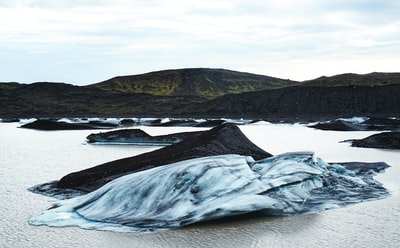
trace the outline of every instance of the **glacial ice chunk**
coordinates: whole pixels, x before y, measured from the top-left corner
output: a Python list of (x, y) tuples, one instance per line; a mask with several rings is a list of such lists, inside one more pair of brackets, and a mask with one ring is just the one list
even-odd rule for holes
[(331, 165), (318, 158), (311, 152), (299, 152), (295, 153), (286, 153), (255, 162), (251, 157), (232, 154), (198, 158), (178, 162), (127, 175), (114, 180), (95, 191), (88, 194), (59, 202), (30, 219), (29, 223), (33, 225), (64, 226), (78, 226), (89, 229), (124, 231), (143, 231), (168, 229), (182, 227), (193, 223), (256, 212), (266, 215), (285, 215), (316, 212), (369, 200), (384, 198), (389, 194), (379, 182), (372, 179), (372, 173), (356, 173), (342, 166), (340, 171), (337, 165)]

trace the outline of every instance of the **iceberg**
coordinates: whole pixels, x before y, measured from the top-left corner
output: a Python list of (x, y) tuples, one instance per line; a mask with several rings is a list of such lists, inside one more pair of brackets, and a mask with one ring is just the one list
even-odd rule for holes
[(88, 143), (97, 144), (122, 144), (141, 145), (145, 145), (164, 146), (173, 144), (178, 143), (186, 139), (193, 139), (204, 131), (181, 132), (163, 135), (159, 135), (153, 136), (140, 129), (121, 129), (107, 132), (93, 133), (86, 137)]
[[(230, 124), (224, 124), (207, 131), (200, 131), (189, 138), (185, 138), (180, 142), (158, 149), (154, 151), (112, 161), (79, 171), (70, 173), (64, 176), (58, 181), (46, 183), (34, 186), (29, 189), (33, 192), (53, 197), (62, 198), (83, 194), (94, 191), (109, 182), (119, 177), (140, 171), (169, 164), (180, 161), (196, 158), (227, 154), (238, 154), (246, 156), (250, 156), (257, 160), (272, 156), (273, 155), (258, 147), (247, 138), (236, 125)], [(75, 193), (71, 194), (72, 190)]]
[(154, 231), (178, 228), (195, 223), (227, 217), (255, 213), (262, 215), (274, 215), (285, 216), (295, 214), (313, 213), (359, 203), (364, 201), (382, 199), (390, 194), (373, 176), (378, 172), (384, 171), (389, 165), (382, 163), (376, 163), (368, 169), (359, 170), (365, 163), (330, 164), (314, 156), (314, 152), (293, 152), (277, 155), (256, 161), (250, 156), (232, 154), (209, 156), (185, 160), (133, 173), (117, 178), (88, 194), (57, 202), (54, 205), (29, 219), (30, 225), (44, 225), (57, 227), (68, 226), (77, 226), (87, 229), (122, 231)]

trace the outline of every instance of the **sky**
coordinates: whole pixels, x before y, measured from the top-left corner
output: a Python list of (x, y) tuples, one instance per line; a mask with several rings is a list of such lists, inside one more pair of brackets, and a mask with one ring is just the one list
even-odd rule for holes
[(158, 70), (188, 68), (221, 68), (301, 81), (344, 73), (400, 72), (400, 1), (396, 0), (203, 0), (145, 0), (0, 0), (0, 82), (12, 82), (29, 83), (42, 81), (61, 82), (82, 85), (100, 82), (116, 76), (140, 74)]

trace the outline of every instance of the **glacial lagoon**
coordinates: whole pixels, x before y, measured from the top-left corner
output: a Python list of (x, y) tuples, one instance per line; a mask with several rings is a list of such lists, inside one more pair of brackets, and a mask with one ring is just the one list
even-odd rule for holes
[[(85, 137), (91, 132), (87, 130), (50, 132), (21, 129), (19, 123), (0, 123), (0, 150), (1, 206), (0, 247), (7, 247), (142, 247), (318, 247), (322, 246), (333, 247), (398, 247), (400, 240), (398, 233), (400, 224), (400, 201), (399, 197), (400, 183), (398, 179), (400, 175), (400, 152), (393, 150), (358, 148), (350, 147), (349, 143), (339, 143), (344, 140), (363, 138), (377, 132), (344, 132), (316, 130), (299, 125), (261, 123), (239, 126), (248, 138), (261, 148), (273, 154), (300, 151), (314, 151), (316, 155), (328, 162), (346, 162), (350, 161), (369, 162), (385, 162), (391, 166), (383, 173), (374, 177), (390, 191), (391, 196), (382, 200), (365, 202), (347, 207), (317, 213), (297, 215), (285, 217), (269, 217), (245, 218), (219, 222), (197, 224), (178, 229), (156, 232), (125, 233), (106, 231), (85, 230), (77, 227), (54, 228), (45, 226), (32, 226), (28, 224), (28, 219), (58, 201), (55, 199), (31, 193), (26, 189), (36, 184), (58, 179), (66, 174), (109, 161), (150, 151), (159, 148), (152, 146), (92, 145), (85, 143)], [(200, 128), (182, 127), (139, 127), (150, 134), (157, 135), (177, 132), (205, 130)]]

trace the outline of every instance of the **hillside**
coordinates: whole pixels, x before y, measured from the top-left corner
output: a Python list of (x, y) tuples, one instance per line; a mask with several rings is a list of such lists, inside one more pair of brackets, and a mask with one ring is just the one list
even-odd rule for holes
[(204, 98), (192, 97), (182, 97), (154, 96), (149, 94), (121, 93), (111, 92), (97, 88), (89, 87), (82, 87), (59, 83), (12, 84), (0, 83), (0, 118), (52, 117), (75, 116), (79, 117), (98, 116), (124, 116), (128, 115), (153, 116), (165, 115), (167, 113), (175, 113), (180, 114), (182, 110), (188, 105), (193, 105), (204, 101)]
[(203, 103), (188, 111), (187, 115), (192, 116), (212, 116), (216, 117), (220, 116), (241, 117), (251, 116), (253, 118), (262, 118), (274, 121), (284, 120), (295, 121), (312, 121), (326, 119), (332, 119), (342, 117), (365, 116), (399, 116), (400, 110), (400, 84), (394, 84), (382, 86), (346, 86), (328, 87), (306, 86), (299, 86), (245, 93), (238, 95), (226, 95)]
[(400, 116), (400, 73), (372, 73), (363, 75), (353, 74), (344, 74), (331, 77), (323, 77), (303, 82), (297, 82), (270, 77), (219, 69), (182, 69), (155, 72), (133, 76), (118, 77), (96, 84), (85, 86), (76, 86), (68, 84), (43, 82), (30, 84), (8, 83), (0, 83), (0, 118), (55, 117), (87, 117), (91, 116), (116, 117), (133, 116), (146, 117), (228, 117), (259, 118), (271, 120), (318, 120), (327, 118), (374, 115), (375, 116)]
[(374, 72), (367, 74), (357, 74), (351, 73), (341, 74), (330, 77), (323, 76), (313, 80), (308, 80), (303, 82), (302, 85), (307, 86), (324, 86), (328, 87), (343, 86), (378, 86), (394, 84), (400, 84), (400, 73), (384, 73)]
[(285, 87), (300, 84), (298, 82), (271, 77), (221, 69), (194, 68), (190, 69), (166, 70), (137, 75), (116, 77), (103, 82), (89, 86), (94, 87), (109, 91), (123, 93), (145, 93), (160, 96), (188, 96), (201, 97), (210, 99), (227, 94), (233, 94), (263, 90), (268, 89)]

